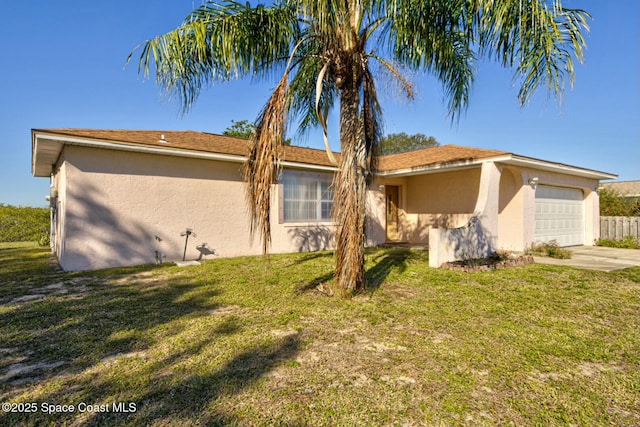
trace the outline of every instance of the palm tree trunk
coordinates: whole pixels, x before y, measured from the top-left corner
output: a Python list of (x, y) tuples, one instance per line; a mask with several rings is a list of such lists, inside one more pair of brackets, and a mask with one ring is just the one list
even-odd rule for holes
[(366, 185), (363, 154), (364, 150), (360, 128), (359, 106), (360, 100), (356, 82), (348, 81), (340, 90), (340, 121), (341, 161), (334, 182), (334, 190), (336, 194), (334, 206), (334, 217), (337, 223), (336, 260), (336, 286), (338, 291), (346, 295), (365, 290), (364, 268), (365, 208)]

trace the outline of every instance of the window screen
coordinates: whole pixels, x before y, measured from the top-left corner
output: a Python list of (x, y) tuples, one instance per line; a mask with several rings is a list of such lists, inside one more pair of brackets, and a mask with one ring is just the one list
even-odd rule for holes
[(331, 219), (331, 212), (333, 201), (333, 191), (331, 187), (332, 175), (313, 174), (291, 171), (285, 171), (283, 180), (284, 196), (284, 220), (287, 222), (310, 221), (327, 221)]

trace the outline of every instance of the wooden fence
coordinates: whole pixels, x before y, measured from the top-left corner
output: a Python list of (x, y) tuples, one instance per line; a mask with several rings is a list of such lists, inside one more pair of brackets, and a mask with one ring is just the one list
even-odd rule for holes
[(640, 240), (640, 217), (631, 217), (609, 216), (600, 216), (600, 239), (621, 240), (627, 236), (632, 236)]

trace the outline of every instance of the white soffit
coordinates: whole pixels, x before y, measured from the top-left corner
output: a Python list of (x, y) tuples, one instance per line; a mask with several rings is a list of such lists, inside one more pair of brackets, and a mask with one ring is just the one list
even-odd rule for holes
[(62, 142), (53, 140), (45, 139), (34, 136), (32, 148), (32, 174), (37, 177), (48, 177), (51, 175), (53, 166), (56, 164), (61, 151), (64, 144)]

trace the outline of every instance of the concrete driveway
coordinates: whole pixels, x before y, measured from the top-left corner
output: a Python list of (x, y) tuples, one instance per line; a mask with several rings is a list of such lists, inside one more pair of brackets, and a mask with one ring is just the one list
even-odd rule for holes
[(594, 246), (578, 246), (565, 248), (572, 252), (572, 258), (564, 260), (547, 257), (534, 257), (535, 263), (544, 264), (568, 266), (583, 269), (589, 269), (609, 272), (630, 267), (640, 267), (640, 250), (630, 249), (623, 249)]

